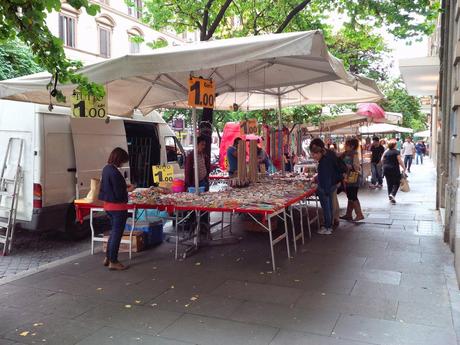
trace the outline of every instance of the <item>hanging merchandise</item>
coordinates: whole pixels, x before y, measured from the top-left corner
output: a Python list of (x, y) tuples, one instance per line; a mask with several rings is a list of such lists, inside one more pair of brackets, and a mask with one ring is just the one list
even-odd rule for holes
[(263, 140), (262, 147), (269, 156), (271, 155), (271, 147), (270, 142), (271, 144), (270, 127), (267, 125), (263, 125), (262, 128), (262, 136)]
[(249, 181), (253, 183), (257, 182), (258, 178), (258, 162), (257, 147), (257, 143), (255, 140), (251, 140), (249, 144)]

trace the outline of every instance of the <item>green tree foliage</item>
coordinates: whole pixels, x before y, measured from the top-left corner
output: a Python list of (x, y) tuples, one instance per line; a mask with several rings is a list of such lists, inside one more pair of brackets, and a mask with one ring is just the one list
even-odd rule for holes
[[(38, 64), (58, 78), (59, 82), (64, 83), (69, 82), (80, 85), (83, 91), (98, 96), (104, 95), (104, 91), (102, 87), (89, 81), (86, 77), (74, 73), (82, 64), (72, 61), (66, 58), (63, 48), (63, 42), (51, 33), (46, 24), (46, 19), (47, 13), (54, 11), (60, 11), (61, 7), (61, 0), (36, 0), (32, 1), (20, 0), (0, 0), (0, 43), (10, 42), (16, 39), (20, 40), (30, 48)], [(76, 9), (85, 9), (88, 14), (94, 15), (99, 11), (99, 6), (90, 4), (89, 0), (68, 0), (67, 3)], [(62, 101), (64, 96), (59, 91), (54, 94)]]
[(390, 64), (388, 64), (390, 51), (381, 35), (375, 33), (372, 27), (367, 25), (353, 26), (346, 24), (336, 34), (327, 34), (326, 40), (331, 53), (342, 60), (346, 68), (352, 73), (359, 75), (364, 75), (376, 80), (386, 80)]
[(416, 132), (426, 129), (426, 115), (421, 112), (421, 104), (419, 99), (413, 96), (409, 95), (401, 79), (395, 79), (397, 80), (392, 80), (382, 85), (382, 89), (385, 95), (386, 99), (382, 104), (382, 106), (385, 111), (402, 113), (403, 117), (403, 122), (401, 125), (408, 128), (412, 128)]
[[(145, 21), (150, 24), (156, 29), (170, 29), (180, 33), (186, 31), (192, 32), (196, 30), (200, 31), (200, 40), (205, 41), (213, 37), (217, 38), (238, 36), (255, 35), (266, 33), (293, 31), (323, 28), (325, 16), (329, 14), (336, 15), (343, 14), (350, 26), (367, 25), (378, 28), (385, 26), (390, 33), (399, 38), (417, 37), (421, 34), (429, 34), (433, 31), (439, 8), (439, 2), (430, 0), (368, 0), (364, 1), (344, 0), (259, 0), (255, 1), (237, 0), (145, 0)], [(239, 25), (234, 25), (237, 19)]]
[(35, 61), (30, 49), (29, 49), (18, 41), (9, 41), (11, 42), (0, 43), (0, 80), (10, 79), (42, 71), (42, 69)]

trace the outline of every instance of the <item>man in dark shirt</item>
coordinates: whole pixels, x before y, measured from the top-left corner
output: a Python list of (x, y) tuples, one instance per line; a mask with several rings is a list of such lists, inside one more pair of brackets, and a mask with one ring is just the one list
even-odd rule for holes
[(383, 154), (385, 150), (383, 146), (381, 145), (378, 137), (373, 137), (373, 142), (371, 148), (372, 155), (371, 160), (371, 169), (372, 175), (370, 188), (382, 188), (383, 178), (383, 174), (381, 160)]

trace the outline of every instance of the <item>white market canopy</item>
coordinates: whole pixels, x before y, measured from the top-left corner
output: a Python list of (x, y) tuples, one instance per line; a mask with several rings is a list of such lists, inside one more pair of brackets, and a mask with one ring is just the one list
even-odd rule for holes
[[(243, 110), (278, 108), (281, 102), (283, 107), (306, 104), (331, 104), (342, 103), (375, 102), (383, 98), (374, 81), (364, 77), (352, 75), (346, 71), (341, 61), (330, 54), (320, 31), (308, 31), (211, 41), (159, 49), (149, 54), (128, 55), (85, 67), (78, 72), (95, 82), (106, 86), (109, 114), (123, 116), (132, 116), (134, 110), (139, 110), (146, 115), (153, 109), (165, 107), (180, 107), (187, 108), (188, 80), (190, 75), (212, 78), (216, 85), (217, 98), (216, 109), (231, 110), (235, 102)], [(46, 104), (51, 101), (46, 86), (51, 81), (48, 73), (40, 73), (32, 75), (0, 82), (0, 98)], [(66, 106), (70, 106), (70, 97), (76, 85), (57, 85), (67, 98)]]
[(369, 126), (363, 126), (359, 129), (361, 134), (378, 134), (376, 133), (383, 134), (407, 133), (413, 133), (413, 129), (409, 128), (402, 127), (390, 124), (373, 124)]
[(417, 132), (413, 134), (414, 137), (425, 138), (431, 137), (431, 135), (430, 130), (424, 130), (426, 131)]

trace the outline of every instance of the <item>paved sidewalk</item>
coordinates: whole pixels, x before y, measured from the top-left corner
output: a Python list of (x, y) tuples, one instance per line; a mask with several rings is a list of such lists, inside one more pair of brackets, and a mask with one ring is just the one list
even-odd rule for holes
[(168, 244), (136, 255), (129, 270), (122, 272), (110, 272), (102, 266), (102, 255), (89, 256), (0, 286), (0, 344), (89, 344), (102, 345), (161, 344), (174, 345), (185, 344), (234, 345), (259, 344), (282, 345), (457, 345), (456, 331), (460, 331), (460, 293), (456, 284), (452, 255), (443, 241), (434, 206), (434, 181), (433, 168), (428, 161), (423, 169), (415, 166), (410, 179), (412, 192), (398, 195), (398, 203), (395, 207), (388, 203), (384, 191), (363, 191), (360, 196), (368, 218), (361, 224), (344, 224), (334, 235), (323, 237), (316, 235), (288, 260), (282, 246), (276, 247), (278, 272), (271, 272), (267, 234), (238, 231), (243, 240), (239, 245), (208, 248), (191, 258), (176, 263), (172, 259), (172, 246)]

